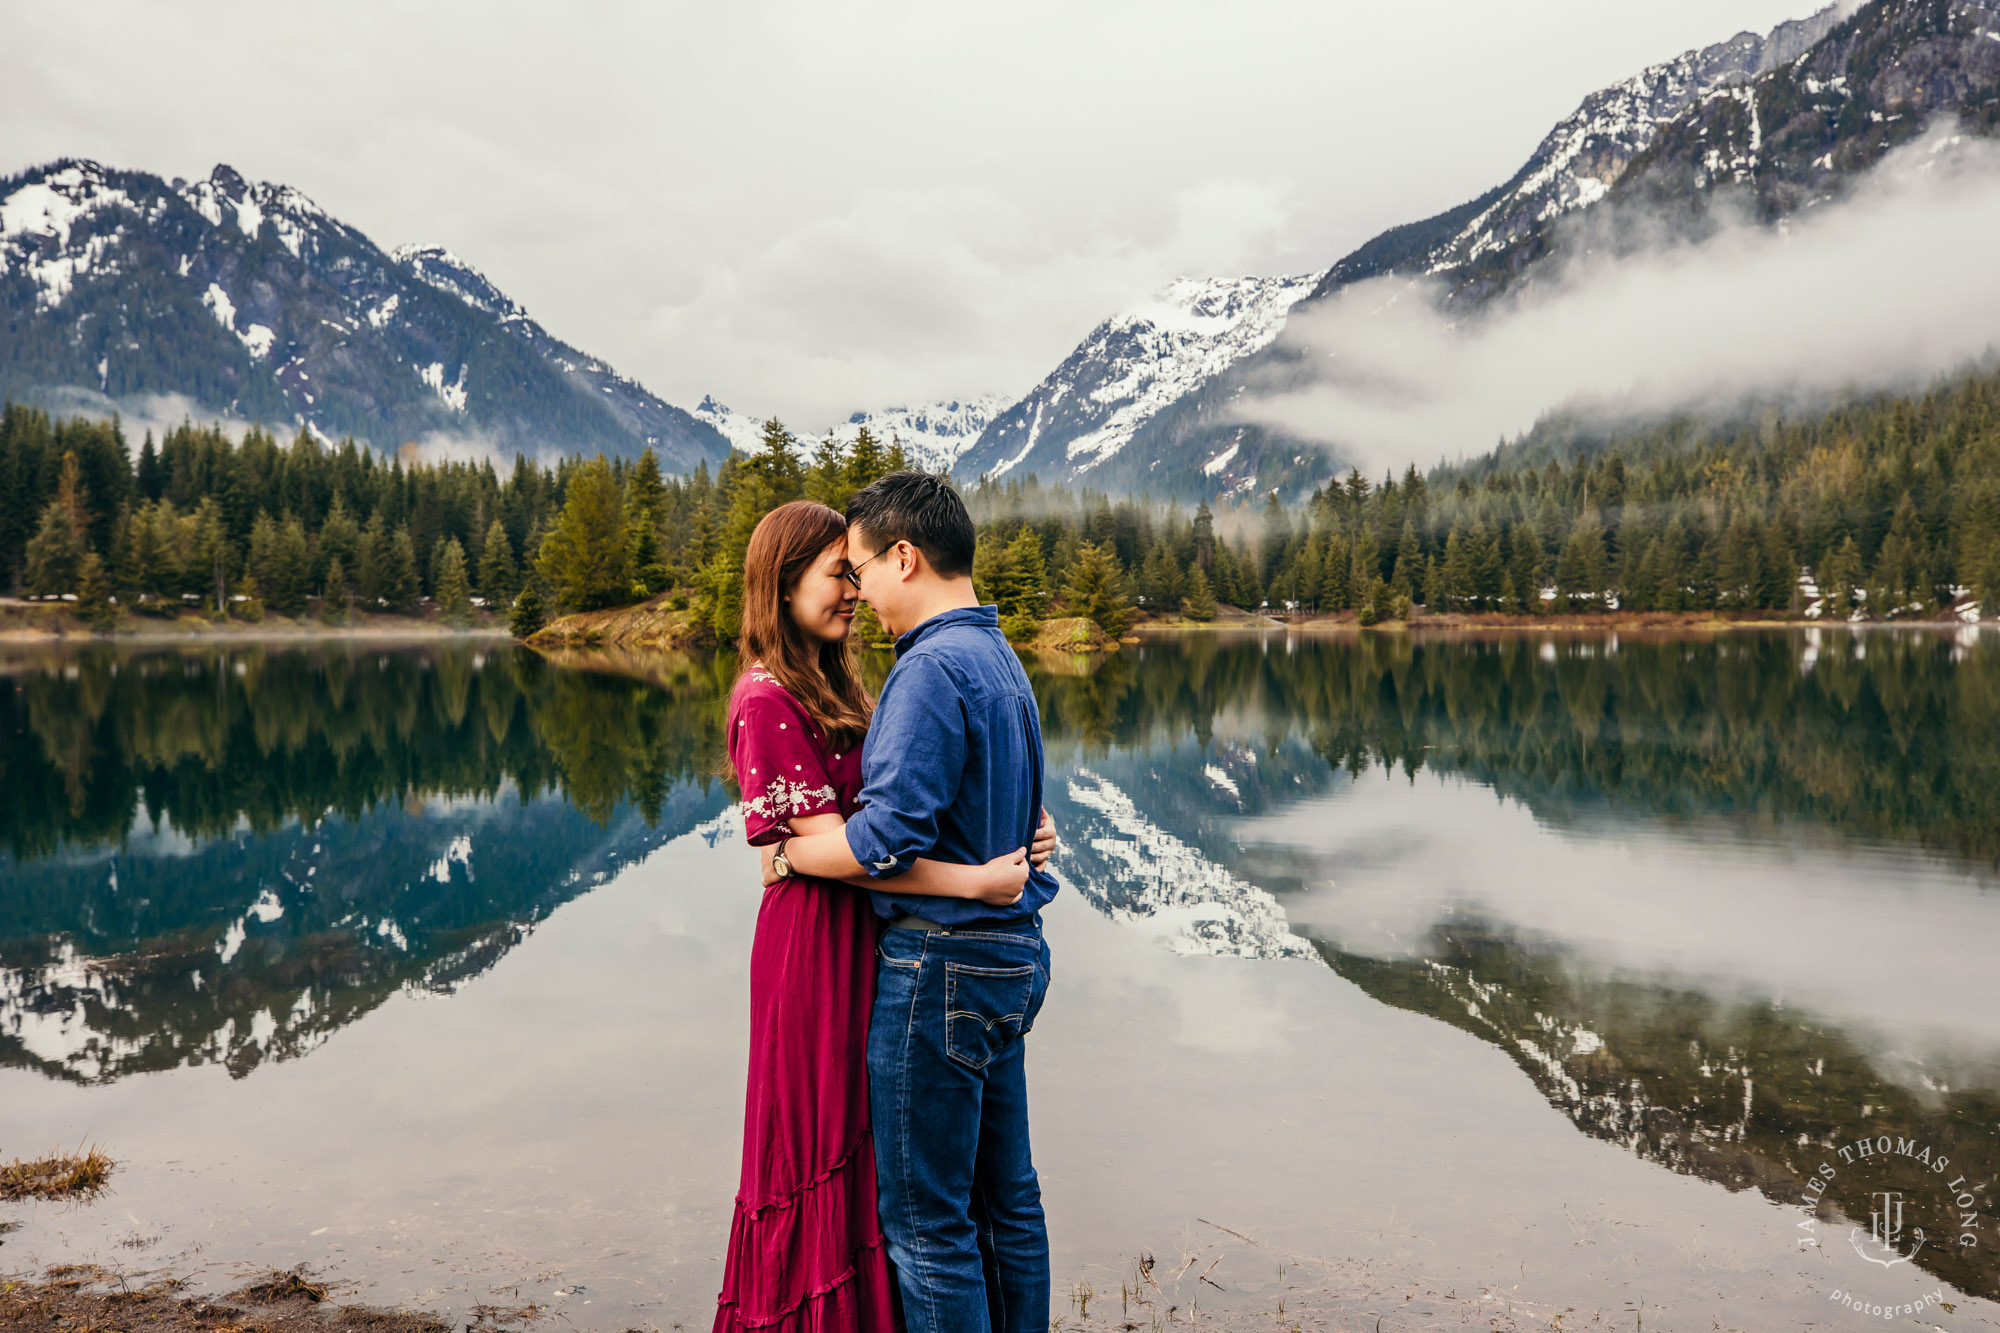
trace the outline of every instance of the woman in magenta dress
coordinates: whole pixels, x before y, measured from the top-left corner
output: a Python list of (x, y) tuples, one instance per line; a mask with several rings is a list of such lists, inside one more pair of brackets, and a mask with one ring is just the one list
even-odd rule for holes
[[(751, 954), (751, 1035), (741, 1175), (714, 1329), (815, 1333), (891, 1333), (894, 1288), (878, 1222), (874, 1151), (869, 1130), (865, 1051), (874, 988), (878, 924), (864, 889), (835, 881), (792, 876), (765, 889)], [(848, 639), (857, 594), (846, 578), (845, 521), (827, 506), (798, 501), (776, 509), (759, 523), (746, 552), (742, 645), (745, 664), (728, 706), (728, 751), (741, 788), (747, 840), (757, 846), (842, 825), (858, 806), (862, 743), (871, 710)], [(1027, 873), (1024, 852), (977, 867), (922, 861), (898, 880), (899, 891), (1008, 901), (1019, 896)], [(1033, 849), (1044, 860), (1055, 835), (1046, 822)]]

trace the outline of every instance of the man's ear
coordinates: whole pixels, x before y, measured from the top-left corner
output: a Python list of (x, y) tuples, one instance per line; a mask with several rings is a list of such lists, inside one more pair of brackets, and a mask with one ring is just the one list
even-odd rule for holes
[[(899, 564), (898, 580), (906, 582), (916, 576), (923, 564), (923, 555), (920, 549), (909, 541), (898, 542), (897, 556)], [(906, 557), (907, 565), (901, 564)]]

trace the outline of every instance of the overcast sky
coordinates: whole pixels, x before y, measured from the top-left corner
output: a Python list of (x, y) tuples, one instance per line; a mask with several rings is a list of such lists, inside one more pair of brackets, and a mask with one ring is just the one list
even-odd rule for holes
[(1437, 0), (1421, 5), (1377, 3), (951, 3), (455, 4), (32, 3), (0, 0), (0, 174), (63, 155), (192, 178), (225, 160), (250, 177), (290, 183), (382, 245), (440, 242), (480, 268), (556, 334), (689, 407), (706, 394), (816, 430), (859, 408), (1030, 388), (1099, 320), (1173, 278), (1322, 269), (1377, 230), (1452, 207), (1512, 174), (1547, 129), (1590, 91), (1685, 49), (1810, 12), (1812, 0)]

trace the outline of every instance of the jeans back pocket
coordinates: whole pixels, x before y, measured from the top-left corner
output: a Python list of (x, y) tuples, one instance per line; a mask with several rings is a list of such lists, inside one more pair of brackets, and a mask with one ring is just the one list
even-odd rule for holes
[(946, 1045), (950, 1057), (973, 1070), (983, 1068), (1012, 1041), (1019, 1039), (1031, 1022), (1036, 1008), (1037, 967), (1033, 964), (1016, 967), (996, 968), (946, 962)]

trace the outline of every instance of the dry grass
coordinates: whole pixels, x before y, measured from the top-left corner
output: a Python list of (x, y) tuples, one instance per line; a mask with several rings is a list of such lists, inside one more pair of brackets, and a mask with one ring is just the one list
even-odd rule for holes
[(250, 1284), (231, 1294), (233, 1299), (270, 1304), (299, 1300), (317, 1304), (325, 1301), (329, 1294), (328, 1285), (312, 1280), (302, 1266), (289, 1271), (272, 1270), (266, 1278)]
[(186, 1283), (172, 1278), (136, 1286), (136, 1279), (90, 1265), (50, 1268), (42, 1281), (0, 1279), (0, 1328), (10, 1333), (453, 1333), (452, 1327), (432, 1314), (343, 1305), (324, 1299), (325, 1288), (301, 1271), (279, 1273), (218, 1301), (180, 1295)]
[(18, 1159), (0, 1165), (0, 1200), (15, 1201), (28, 1199), (57, 1200), (94, 1198), (106, 1189), (115, 1161), (99, 1148), (92, 1146), (70, 1154), (57, 1150), (40, 1159)]

